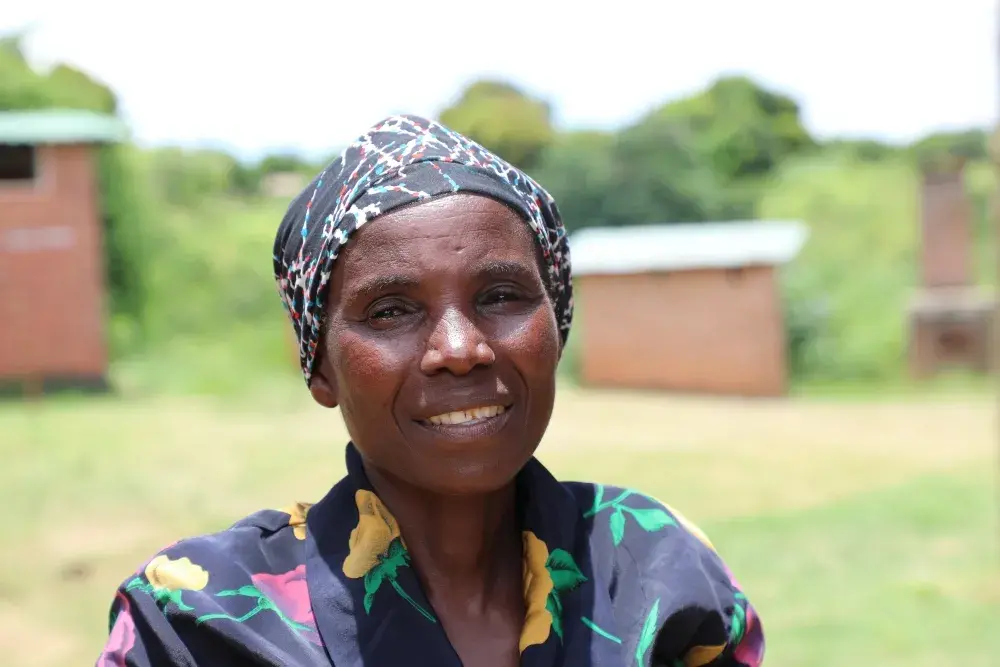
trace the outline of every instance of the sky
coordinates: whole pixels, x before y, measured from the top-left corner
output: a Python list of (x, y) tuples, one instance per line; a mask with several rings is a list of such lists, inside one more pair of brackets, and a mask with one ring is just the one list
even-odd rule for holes
[(483, 76), (505, 79), (551, 102), (559, 128), (619, 128), (661, 103), (694, 92), (723, 74), (745, 74), (800, 101), (806, 126), (819, 137), (860, 136), (903, 142), (933, 131), (993, 125), (998, 110), (997, 0), (699, 0), (695, 2), (618, 0), (590, 5), (566, 0), (507, 0), (500, 2), (285, 0), (259, 4), (221, 0), (179, 0), (152, 4), (123, 0), (3, 0), (0, 32), (31, 24), (28, 55), (39, 67), (65, 60), (102, 80), (116, 90), (137, 141), (145, 145), (214, 145), (251, 157), (281, 149), (319, 155), (346, 144), (383, 116), (402, 111), (434, 116), (470, 82)]

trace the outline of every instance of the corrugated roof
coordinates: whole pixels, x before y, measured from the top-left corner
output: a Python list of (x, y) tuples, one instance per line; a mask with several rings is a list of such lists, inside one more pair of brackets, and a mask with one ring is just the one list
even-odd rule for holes
[(736, 221), (732, 222), (685, 224), (666, 224), (624, 227), (587, 228), (572, 234), (569, 238), (574, 275), (617, 274), (707, 268), (737, 268), (755, 265), (778, 265), (786, 263), (796, 256), (808, 237), (808, 227), (796, 221)]
[(0, 112), (0, 144), (55, 144), (78, 143), (111, 143), (123, 140), (126, 136), (126, 126), (116, 117), (81, 110), (41, 110), (37, 111), (12, 111)]

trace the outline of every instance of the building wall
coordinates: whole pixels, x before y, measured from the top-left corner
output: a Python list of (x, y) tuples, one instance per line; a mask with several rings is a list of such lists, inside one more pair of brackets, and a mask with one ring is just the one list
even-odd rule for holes
[(9, 380), (27, 377), (98, 378), (105, 375), (107, 359), (104, 330), (103, 254), (94, 156), (89, 146), (51, 146), (37, 148), (37, 177), (34, 183), (0, 184), (0, 379)]
[(579, 303), (581, 348), (581, 370), (584, 383), (597, 386), (663, 389), (681, 392), (730, 394), (753, 396), (775, 396), (785, 394), (787, 383), (784, 324), (775, 271), (770, 267), (752, 267), (740, 270), (715, 269), (614, 276), (583, 276), (576, 279), (575, 288)]
[(960, 171), (924, 174), (921, 195), (921, 226), (922, 242), (921, 269), (923, 286), (928, 288), (965, 286), (974, 283), (972, 250), (974, 245), (972, 222), (972, 210), (965, 188), (964, 174)]
[(994, 366), (994, 335), (993, 324), (995, 312), (991, 303), (984, 302), (980, 308), (963, 312), (956, 307), (949, 312), (911, 314), (909, 350), (910, 373), (914, 378), (925, 379), (943, 371), (959, 369), (984, 374), (991, 372)]

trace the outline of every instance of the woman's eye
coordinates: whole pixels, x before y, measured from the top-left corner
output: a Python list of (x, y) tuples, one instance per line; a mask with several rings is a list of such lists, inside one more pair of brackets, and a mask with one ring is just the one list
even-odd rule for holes
[(374, 308), (369, 314), (369, 319), (376, 321), (383, 321), (404, 315), (405, 313), (404, 309), (398, 305), (393, 304), (391, 305), (385, 305)]
[(485, 304), (490, 305), (505, 303), (519, 300), (520, 296), (515, 290), (507, 288), (500, 288), (491, 291), (485, 295), (483, 300)]

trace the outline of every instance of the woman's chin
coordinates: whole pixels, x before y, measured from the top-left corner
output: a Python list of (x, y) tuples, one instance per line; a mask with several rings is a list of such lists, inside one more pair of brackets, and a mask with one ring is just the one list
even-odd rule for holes
[(411, 460), (403, 464), (396, 474), (413, 486), (443, 495), (462, 495), (487, 493), (501, 489), (510, 484), (534, 453), (535, 447), (527, 447), (525, 438), (508, 437), (502, 427), (494, 433), (479, 434), (473, 426), (467, 430), (429, 429), (425, 437), (416, 438), (410, 442)]

